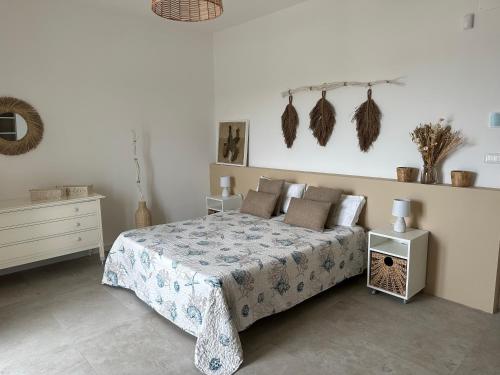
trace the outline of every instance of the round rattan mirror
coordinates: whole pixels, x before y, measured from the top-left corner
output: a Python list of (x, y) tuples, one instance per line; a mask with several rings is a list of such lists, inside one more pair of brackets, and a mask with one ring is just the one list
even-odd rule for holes
[(0, 97), (0, 154), (9, 155), (16, 155), (23, 154), (37, 147), (43, 136), (43, 124), (41, 118), (36, 110), (28, 103), (19, 99), (11, 97)]

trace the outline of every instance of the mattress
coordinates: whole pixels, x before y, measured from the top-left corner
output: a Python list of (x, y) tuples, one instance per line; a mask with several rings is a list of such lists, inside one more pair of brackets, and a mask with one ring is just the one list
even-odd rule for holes
[(143, 301), (164, 317), (197, 338), (195, 350), (195, 366), (205, 374), (232, 374), (238, 369), (244, 359), (238, 333), (259, 319), (287, 309), (348, 278), (363, 273), (366, 263), (366, 233), (362, 227), (336, 227), (321, 233), (285, 224), (282, 216), (268, 220), (234, 211), (211, 215), (197, 219), (124, 232), (116, 240), (107, 258), (102, 283), (108, 285), (130, 289)]

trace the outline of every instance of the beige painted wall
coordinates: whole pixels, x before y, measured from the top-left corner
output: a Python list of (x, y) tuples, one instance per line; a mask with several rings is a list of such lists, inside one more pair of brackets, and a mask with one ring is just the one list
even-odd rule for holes
[(177, 27), (152, 14), (145, 3), (144, 15), (122, 12), (122, 7), (110, 6), (101, 1), (26, 0), (26, 1), (0, 1), (0, 52), (0, 95), (11, 95), (27, 100), (37, 108), (45, 123), (44, 139), (37, 149), (22, 156), (9, 157), (0, 155), (0, 199), (26, 195), (29, 188), (59, 184), (93, 183), (97, 191), (107, 196), (103, 203), (105, 242), (109, 245), (119, 232), (133, 226), (133, 214), (137, 205), (130, 130), (136, 127), (145, 145), (142, 158), (148, 199), (153, 208), (153, 218), (156, 223), (193, 217), (203, 212), (205, 194), (208, 189), (207, 161), (211, 156), (207, 142), (212, 125), (210, 120), (213, 116), (212, 39), (209, 34), (191, 32), (187, 27)]
[[(250, 119), (249, 163), (253, 166), (393, 178), (397, 165), (421, 167), (421, 161), (416, 147), (411, 143), (409, 132), (421, 122), (434, 121), (441, 117), (451, 118), (455, 127), (463, 130), (470, 144), (450, 157), (443, 165), (444, 181), (450, 182), (449, 172), (454, 169), (466, 169), (478, 172), (477, 186), (500, 187), (500, 164), (483, 164), (485, 152), (500, 152), (500, 130), (488, 129), (488, 116), (490, 111), (500, 111), (500, 47), (500, 1), (458, 0), (424, 0), (412, 1), (390, 0), (310, 0), (258, 19), (216, 33), (214, 39), (215, 71), (215, 120)], [(375, 86), (373, 96), (384, 114), (380, 137), (370, 153), (359, 152), (355, 128), (350, 119), (354, 110), (366, 97), (366, 90), (358, 88), (339, 89), (327, 95), (337, 109), (337, 124), (330, 142), (325, 148), (318, 146), (308, 127), (308, 114), (320, 96), (319, 92), (296, 95), (294, 102), (301, 121), (293, 149), (287, 150), (281, 133), (280, 117), (288, 100), (279, 96), (283, 90), (299, 86), (342, 80), (369, 80), (393, 78), (405, 76), (406, 87)], [(464, 14), (476, 12), (476, 27), (464, 32), (462, 25)], [(481, 10), (482, 3), (488, 3), (493, 9)]]
[(412, 200), (413, 215), (409, 222), (409, 226), (425, 229), (431, 232), (430, 238), (426, 292), (459, 303), (488, 312), (494, 312), (498, 305), (498, 288), (500, 244), (500, 225), (498, 221), (500, 209), (500, 189), (474, 188), (458, 188), (442, 185), (424, 185), (417, 183), (399, 183), (395, 180), (272, 169), (234, 167), (212, 164), (210, 168), (211, 187), (212, 193), (220, 193), (219, 177), (225, 175), (233, 176), (234, 192), (246, 194), (249, 189), (255, 189), (258, 179), (261, 175), (319, 186), (340, 188), (348, 193), (367, 196), (367, 204), (360, 222), (369, 229), (385, 226), (393, 220), (391, 215), (392, 201), (396, 198), (407, 198)]

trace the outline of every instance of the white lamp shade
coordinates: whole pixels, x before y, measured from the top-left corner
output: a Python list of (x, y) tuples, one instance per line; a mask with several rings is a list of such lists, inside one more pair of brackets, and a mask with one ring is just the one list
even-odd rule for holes
[(229, 176), (224, 176), (220, 177), (220, 187), (224, 188), (228, 188), (231, 187), (231, 177)]
[(411, 201), (406, 199), (394, 199), (392, 213), (393, 216), (398, 217), (409, 217), (411, 214)]

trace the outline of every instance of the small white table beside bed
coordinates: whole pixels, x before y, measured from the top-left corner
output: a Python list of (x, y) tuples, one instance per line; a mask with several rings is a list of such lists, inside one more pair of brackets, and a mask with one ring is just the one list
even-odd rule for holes
[(358, 226), (339, 226), (320, 232), (284, 223), (284, 215), (266, 219), (237, 211), (228, 211), (206, 216), (198, 219), (128, 231), (119, 236), (109, 253), (104, 270), (103, 283), (132, 290), (138, 297), (161, 315), (197, 338), (194, 361), (197, 368), (205, 374), (233, 374), (244, 360), (238, 333), (259, 319), (288, 309), (346, 279), (363, 273), (366, 267), (367, 247), (365, 230)]

